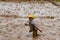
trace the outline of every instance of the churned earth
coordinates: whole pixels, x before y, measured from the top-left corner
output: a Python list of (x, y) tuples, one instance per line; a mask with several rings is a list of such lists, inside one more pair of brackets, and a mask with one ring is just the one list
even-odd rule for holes
[[(46, 2), (42, 3), (34, 2), (29, 3), (29, 2), (13, 3), (14, 2), (0, 2), (0, 40), (60, 40), (60, 8), (50, 3)], [(29, 13), (33, 13), (35, 16), (35, 20), (37, 24), (38, 22), (38, 27), (40, 30), (41, 28), (43, 32), (42, 33), (38, 31), (39, 36), (34, 38), (32, 37), (32, 33), (29, 33), (29, 26), (25, 26), (24, 23), (29, 19), (27, 18), (23, 18), (27, 16), (28, 16)], [(21, 17), (22, 17), (22, 18), (21, 19)]]

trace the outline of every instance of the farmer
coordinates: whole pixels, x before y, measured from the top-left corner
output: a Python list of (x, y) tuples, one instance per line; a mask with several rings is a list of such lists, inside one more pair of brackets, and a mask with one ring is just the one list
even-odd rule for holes
[[(35, 26), (33, 18), (34, 19), (35, 18), (33, 14), (29, 14), (28, 16), (29, 20), (29, 24), (24, 23), (26, 24), (24, 25), (29, 25), (30, 27), (30, 28), (29, 32), (33, 32), (33, 37), (37, 36), (37, 30), (40, 30)], [(42, 30), (39, 31), (42, 32)]]

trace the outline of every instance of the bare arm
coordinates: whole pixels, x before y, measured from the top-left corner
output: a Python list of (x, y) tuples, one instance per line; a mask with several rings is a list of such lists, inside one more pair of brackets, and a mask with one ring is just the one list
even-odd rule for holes
[(29, 26), (29, 21), (26, 21), (25, 26)]

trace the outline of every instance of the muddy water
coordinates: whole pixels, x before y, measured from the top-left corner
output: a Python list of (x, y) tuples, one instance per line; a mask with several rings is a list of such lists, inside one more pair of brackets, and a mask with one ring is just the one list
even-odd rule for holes
[[(28, 19), (25, 18), (5, 18), (5, 17), (0, 17), (0, 21), (2, 22), (0, 23), (0, 37), (1, 37), (0, 40), (56, 40), (57, 39), (57, 40), (60, 39), (60, 36), (59, 35), (60, 35), (59, 30), (60, 28), (58, 24), (55, 24), (55, 22), (54, 21), (56, 21), (56, 23), (58, 22), (56, 18), (55, 20), (51, 20), (51, 19), (39, 19), (38, 17), (37, 20), (35, 19), (35, 21), (37, 21), (37, 23), (41, 24), (38, 27), (39, 29), (42, 29), (43, 32), (42, 33), (38, 31), (38, 33), (39, 35), (37, 37), (33, 38), (32, 33), (29, 33), (29, 26), (26, 26), (24, 24)], [(38, 22), (37, 20), (39, 20)], [(9, 20), (7, 21), (7, 20)], [(48, 23), (47, 22), (48, 22)], [(52, 23), (53, 22), (53, 23)], [(44, 23), (44, 24), (43, 24)], [(57, 26), (57, 27), (56, 27)]]
[(8, 16), (11, 15), (16, 15), (24, 17), (28, 15), (28, 14), (32, 12), (32, 14), (33, 12), (35, 16), (52, 16), (55, 18), (53, 19), (52, 19), (48, 18), (50, 19), (46, 18), (36, 18), (34, 19), (37, 24), (38, 22), (38, 26), (37, 26), (40, 30), (41, 28), (43, 32), (42, 33), (38, 31), (39, 36), (38, 34), (38, 36), (34, 38), (32, 37), (32, 33), (29, 33), (29, 26), (25, 26), (24, 23), (29, 19), (25, 18), (20, 18), (16, 17), (18, 18), (8, 17), (2, 17), (0, 16), (0, 40), (60, 40), (60, 8), (55, 6), (50, 3), (46, 3), (41, 5), (42, 4), (36, 3), (30, 3), (32, 4), (24, 2), (23, 2), (19, 4), (20, 3), (9, 3), (1, 2), (0, 7), (0, 15), (8, 15)]

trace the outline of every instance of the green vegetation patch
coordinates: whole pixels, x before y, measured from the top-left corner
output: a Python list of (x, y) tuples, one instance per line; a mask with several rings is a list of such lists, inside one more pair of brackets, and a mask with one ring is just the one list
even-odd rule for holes
[(55, 0), (56, 2), (60, 2), (60, 0)]

